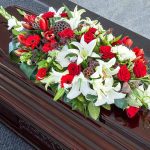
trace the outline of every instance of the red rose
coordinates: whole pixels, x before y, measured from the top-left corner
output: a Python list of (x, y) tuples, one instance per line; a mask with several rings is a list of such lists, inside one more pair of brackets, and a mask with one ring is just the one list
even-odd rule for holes
[(75, 63), (70, 63), (68, 66), (68, 68), (69, 74), (74, 75), (78, 75), (80, 72), (80, 66)]
[(144, 77), (147, 73), (147, 69), (145, 64), (144, 64), (142, 60), (138, 60), (140, 61), (136, 61), (134, 65), (133, 71), (135, 75), (137, 78)]
[(127, 116), (130, 118), (132, 118), (137, 114), (140, 109), (141, 108), (133, 107), (135, 106), (130, 106), (130, 107), (126, 109)]
[(20, 33), (17, 37), (19, 42), (22, 44), (25, 44), (26, 39), (25, 35), (21, 34)]
[(120, 39), (117, 41), (112, 43), (111, 45), (113, 46), (117, 45), (121, 45), (122, 43)]
[(87, 31), (93, 34), (96, 34), (94, 33), (98, 30), (96, 28), (90, 27), (92, 28), (88, 28), (90, 29)]
[(69, 74), (62, 76), (61, 81), (61, 87), (64, 88), (64, 84), (71, 84), (73, 80), (74, 76)]
[(68, 28), (65, 29), (57, 34), (60, 36), (58, 37), (63, 38), (73, 38), (74, 37), (74, 33), (72, 29)]
[(49, 42), (44, 44), (42, 48), (42, 50), (43, 52), (48, 53), (48, 51), (51, 51), (56, 47), (57, 43), (55, 39), (53, 39)]
[(48, 24), (47, 20), (46, 20), (43, 18), (42, 17), (39, 21), (39, 25), (40, 29), (44, 31), (48, 30)]
[(60, 15), (61, 17), (66, 18), (68, 17), (68, 14), (66, 12), (62, 12)]
[(24, 16), (24, 21), (31, 24), (31, 23), (35, 22), (36, 16), (37, 15), (31, 15), (27, 14), (25, 15)]
[(123, 44), (129, 47), (131, 47), (133, 43), (133, 41), (127, 36), (126, 36), (121, 40), (122, 44)]
[(37, 73), (36, 76), (36, 80), (40, 80), (44, 78), (46, 76), (47, 70), (46, 68), (40, 68)]
[(84, 35), (84, 39), (86, 43), (88, 43), (95, 39), (95, 38), (94, 34), (90, 32), (86, 32)]
[(137, 47), (135, 47), (135, 49), (134, 47), (132, 51), (135, 53), (136, 57), (137, 57), (141, 59), (142, 58), (144, 58), (144, 53), (143, 49), (141, 49)]
[(50, 11), (45, 13), (42, 15), (42, 18), (46, 19), (53, 18), (55, 13)]
[(33, 49), (39, 44), (40, 40), (40, 36), (38, 35), (30, 35), (26, 38), (25, 43), (25, 44), (27, 47), (31, 47)]
[(116, 56), (115, 55), (115, 54), (111, 52), (111, 47), (109, 46), (100, 46), (100, 53), (102, 54), (102, 58), (105, 59), (110, 59)]
[(50, 30), (45, 32), (44, 33), (44, 37), (49, 41), (55, 38), (55, 36), (52, 30)]
[(122, 65), (124, 66), (120, 66), (120, 69), (117, 75), (118, 79), (121, 81), (128, 82), (130, 79), (130, 75), (131, 77), (130, 72), (127, 67), (126, 65)]

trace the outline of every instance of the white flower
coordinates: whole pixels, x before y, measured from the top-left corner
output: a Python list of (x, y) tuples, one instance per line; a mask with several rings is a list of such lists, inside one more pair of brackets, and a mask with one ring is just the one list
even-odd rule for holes
[(125, 97), (127, 95), (119, 92), (121, 88), (121, 84), (119, 82), (118, 85), (115, 87), (113, 87), (113, 78), (106, 78), (104, 81), (101, 77), (101, 79), (94, 79), (93, 82), (93, 88), (97, 93), (98, 97), (96, 103), (95, 101), (95, 106), (100, 106), (104, 104), (113, 104), (115, 99), (121, 99)]
[(96, 67), (96, 72), (90, 76), (92, 77), (90, 78), (100, 78), (98, 77), (106, 78), (111, 77), (116, 74), (117, 74), (120, 68), (119, 66), (115, 69), (112, 68), (112, 67), (116, 62), (116, 58), (113, 58), (107, 62), (105, 62), (101, 60), (96, 60), (99, 62), (99, 66)]
[(92, 88), (91, 90), (90, 85), (88, 79), (84, 77), (83, 73), (80, 73), (80, 75), (74, 77), (73, 81), (72, 82), (72, 87), (70, 91), (67, 95), (67, 98), (72, 99), (76, 98), (77, 97), (81, 94), (83, 94), (85, 96), (89, 94), (94, 95), (96, 95), (96, 93)]
[(111, 48), (111, 51), (114, 53), (116, 53), (120, 61), (131, 60), (131, 61), (135, 59), (136, 57), (135, 53), (133, 51), (122, 45), (118, 45), (120, 46), (115, 46)]
[(64, 18), (65, 21), (70, 24), (70, 25), (72, 29), (73, 30), (77, 28), (80, 22), (82, 22), (81, 17), (81, 15), (86, 11), (83, 9), (77, 10), (77, 5), (72, 13), (72, 10), (71, 13), (73, 17), (68, 19), (66, 18)]
[(88, 56), (93, 57), (101, 57), (92, 51), (94, 50), (94, 49), (96, 45), (96, 39), (92, 40), (91, 42), (87, 44), (84, 40), (84, 34), (81, 38), (80, 44), (79, 42), (72, 42), (71, 44), (77, 47), (79, 49), (74, 49), (70, 50), (71, 52), (77, 54), (78, 58), (77, 59), (77, 63), (78, 65), (83, 62), (83, 61), (87, 59)]

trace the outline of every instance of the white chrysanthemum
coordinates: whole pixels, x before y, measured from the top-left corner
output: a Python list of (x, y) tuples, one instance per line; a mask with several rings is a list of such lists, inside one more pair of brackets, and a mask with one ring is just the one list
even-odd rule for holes
[(135, 59), (136, 57), (135, 53), (133, 51), (122, 45), (118, 45), (120, 46), (115, 46), (111, 48), (111, 51), (114, 53), (116, 53), (120, 61), (131, 60), (131, 61)]

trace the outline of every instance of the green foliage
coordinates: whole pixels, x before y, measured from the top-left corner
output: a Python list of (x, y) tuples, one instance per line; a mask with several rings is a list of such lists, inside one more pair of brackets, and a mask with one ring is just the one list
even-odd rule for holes
[(64, 94), (65, 93), (65, 89), (64, 88), (60, 88), (60, 90), (59, 88), (54, 98), (54, 101), (56, 101), (60, 99)]
[(69, 18), (72, 18), (73, 16), (69, 8), (65, 5), (64, 6)]
[(124, 109), (128, 106), (127, 101), (126, 99), (115, 99), (115, 105), (119, 108)]
[(92, 119), (97, 120), (99, 118), (100, 112), (100, 107), (95, 106), (93, 103), (94, 102), (90, 102), (88, 106), (89, 116), (90, 114), (91, 118), (94, 118)]
[(20, 57), (20, 60), (22, 63), (27, 62), (30, 58), (31, 60), (32, 54), (32, 52), (25, 52), (27, 53), (23, 53)]
[(47, 60), (43, 60), (37, 63), (38, 67), (38, 69), (43, 68), (48, 68), (49, 64), (48, 66)]
[(97, 100), (98, 96), (88, 94), (86, 97), (87, 100), (93, 102), (96, 100)]
[(101, 106), (107, 110), (111, 110), (111, 105), (107, 104), (105, 104)]
[(23, 16), (26, 15), (26, 12), (20, 9), (18, 9), (16, 10), (20, 13), (19, 14)]
[(115, 42), (116, 42), (121, 39), (122, 35), (120, 35), (118, 36), (111, 41), (111, 44)]

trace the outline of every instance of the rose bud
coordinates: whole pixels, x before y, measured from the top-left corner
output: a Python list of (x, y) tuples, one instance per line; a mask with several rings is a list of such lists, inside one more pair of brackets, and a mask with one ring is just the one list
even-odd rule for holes
[(36, 80), (41, 80), (46, 76), (47, 70), (46, 68), (40, 68), (37, 73), (36, 76)]
[(28, 52), (30, 51), (22, 49), (17, 49), (16, 51), (15, 49), (15, 53), (17, 56), (21, 56), (23, 53)]
[(49, 41), (55, 38), (55, 36), (52, 31), (51, 29), (50, 31), (48, 31), (44, 32), (44, 37)]
[(20, 33), (17, 37), (19, 42), (22, 44), (25, 44), (26, 40), (26, 39), (25, 35), (21, 34)]
[(133, 43), (133, 41), (127, 36), (125, 36), (121, 41), (123, 44), (129, 47), (131, 47)]
[(47, 21), (43, 18), (42, 17), (39, 21), (39, 25), (41, 30), (45, 31), (48, 30), (48, 25)]
[(31, 30), (32, 28), (32, 26), (28, 23), (22, 23), (22, 26), (26, 29)]
[(127, 116), (130, 118), (132, 118), (137, 114), (140, 109), (140, 108), (132, 106), (130, 106), (130, 107), (126, 109)]

